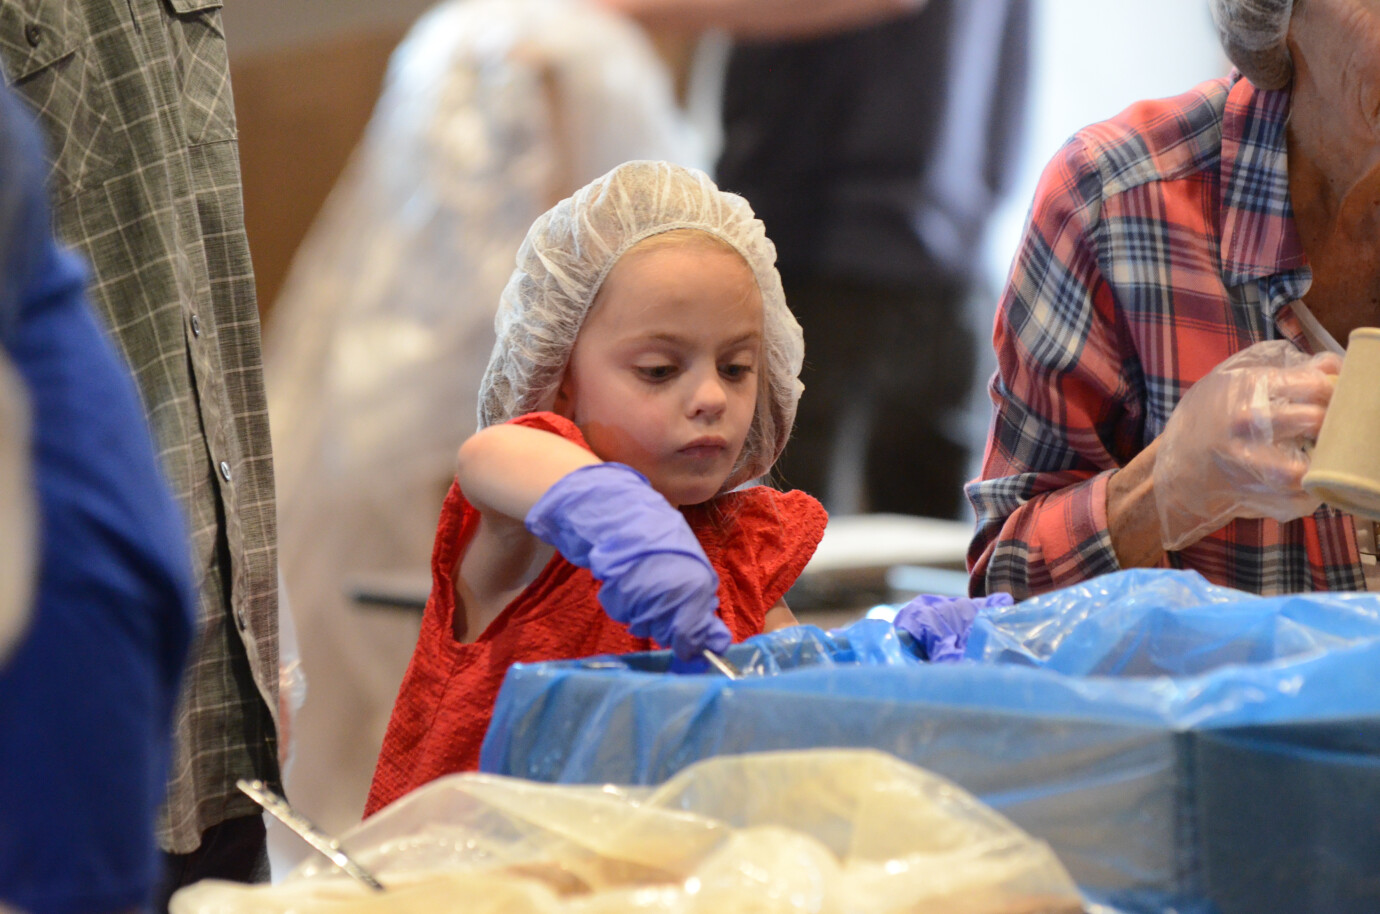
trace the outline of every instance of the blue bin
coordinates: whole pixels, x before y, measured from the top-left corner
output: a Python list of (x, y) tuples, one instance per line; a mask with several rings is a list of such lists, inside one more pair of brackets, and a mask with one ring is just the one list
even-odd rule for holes
[(717, 675), (669, 676), (667, 652), (513, 667), (505, 681), (482, 753), (482, 770), (555, 783), (659, 783), (696, 760), (720, 754), (833, 746), (877, 748), (948, 777), (1053, 847), (1091, 902), (1119, 911), (1240, 914), (1380, 911), (1380, 595), (1326, 594), (1265, 599), (1216, 587), (1191, 572), (1133, 570), (980, 615), (961, 663), (920, 664), (889, 624), (869, 619), (832, 635), (806, 626), (756, 638), (729, 650), (730, 661), (770, 674), (731, 682)]

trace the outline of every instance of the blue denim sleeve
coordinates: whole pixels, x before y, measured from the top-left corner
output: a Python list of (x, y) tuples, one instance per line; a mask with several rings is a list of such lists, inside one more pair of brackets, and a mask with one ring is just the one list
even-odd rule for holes
[(185, 525), (159, 469), (134, 382), (86, 303), (82, 262), (54, 244), (32, 129), (9, 96), (0, 99), (0, 258), (7, 267), (0, 279), (0, 340), (27, 387), (33, 423), (33, 474), (39, 518), (38, 577), (30, 626), (0, 675), (0, 879), (0, 902), (37, 914), (147, 907), (162, 864), (154, 839), (155, 815), (165, 793), (173, 710), (193, 627), (192, 585)]

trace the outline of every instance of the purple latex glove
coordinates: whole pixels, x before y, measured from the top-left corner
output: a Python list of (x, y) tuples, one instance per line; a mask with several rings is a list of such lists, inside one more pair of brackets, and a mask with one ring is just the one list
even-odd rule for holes
[(1012, 605), (1014, 601), (1008, 593), (997, 593), (984, 598), (950, 597), (927, 594), (919, 595), (897, 612), (893, 623), (895, 628), (911, 635), (919, 646), (923, 659), (932, 662), (947, 662), (962, 659), (970, 630), (979, 611), (986, 608)]
[(527, 530), (554, 547), (572, 564), (589, 569), (601, 583), (598, 598), (609, 617), (627, 626), (633, 636), (651, 638), (668, 647), (683, 661), (698, 656), (705, 648), (720, 654), (732, 643), (732, 636), (717, 614), (718, 577), (683, 515), (655, 490), (642, 474), (623, 464), (609, 462), (581, 467), (559, 480), (538, 500), (525, 519)]

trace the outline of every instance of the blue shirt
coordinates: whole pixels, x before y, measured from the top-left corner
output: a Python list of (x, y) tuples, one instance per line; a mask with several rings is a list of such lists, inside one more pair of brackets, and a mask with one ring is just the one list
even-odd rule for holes
[(165, 794), (172, 714), (193, 623), (189, 556), (184, 522), (157, 467), (148, 429), (133, 382), (87, 306), (81, 261), (54, 244), (44, 193), (42, 164), (34, 129), (11, 96), (0, 91), (0, 342), (25, 382), (33, 418), (33, 472), (40, 528), (35, 604), (28, 628), (0, 676), (0, 901), (37, 914), (104, 911), (148, 906), (163, 865), (154, 840), (154, 816)]

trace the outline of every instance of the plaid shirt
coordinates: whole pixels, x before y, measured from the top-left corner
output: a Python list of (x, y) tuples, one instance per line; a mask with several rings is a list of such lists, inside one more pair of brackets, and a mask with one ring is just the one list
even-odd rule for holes
[(157, 444), (161, 463), (188, 517), (199, 593), (199, 631), (179, 704), (175, 752), (159, 841), (171, 851), (196, 849), (206, 827), (260, 810), (234, 787), (238, 776), (278, 781), (275, 725), (277, 682), (276, 535), (268, 423), (261, 374), (257, 308), (242, 211), (236, 129), (218, 0), (0, 0), (0, 62), (16, 92), (32, 107), (48, 140), (57, 232), (85, 255), (93, 267), (92, 296), (132, 370)]
[[(1046, 167), (997, 317), (993, 339), (999, 367), (991, 385), (994, 413), (981, 475), (965, 488), (978, 520), (968, 559), (973, 593), (1008, 591), (1019, 598), (1086, 580), (1119, 567), (1108, 531), (1105, 496), (1109, 477), (1159, 435), (1184, 392), (1223, 359), (1260, 340), (1284, 338), (1311, 352), (1290, 303), (1302, 297), (1312, 282), (1290, 205), (1286, 150), (1287, 92), (1264, 92), (1234, 74), (1172, 99), (1140, 103), (1112, 120), (1081, 130)], [(1317, 590), (1365, 589), (1352, 517), (1324, 507), (1310, 517), (1283, 524), (1269, 520), (1238, 520), (1161, 562), (1166, 567), (1194, 569), (1219, 584), (1264, 594)]]

